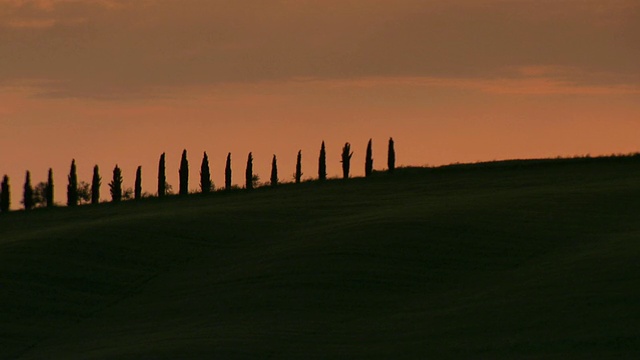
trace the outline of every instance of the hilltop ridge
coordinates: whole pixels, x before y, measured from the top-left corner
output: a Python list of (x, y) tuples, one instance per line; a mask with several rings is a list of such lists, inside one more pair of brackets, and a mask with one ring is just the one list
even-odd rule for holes
[(0, 311), (0, 357), (27, 359), (47, 357), (72, 359), (143, 358), (313, 358), (536, 357), (635, 356), (640, 350), (640, 291), (635, 283), (640, 274), (637, 264), (640, 246), (640, 156), (606, 158), (518, 161), (434, 168), (399, 168), (392, 177), (379, 172), (370, 178), (301, 183), (205, 196), (196, 195), (6, 214), (0, 217)]

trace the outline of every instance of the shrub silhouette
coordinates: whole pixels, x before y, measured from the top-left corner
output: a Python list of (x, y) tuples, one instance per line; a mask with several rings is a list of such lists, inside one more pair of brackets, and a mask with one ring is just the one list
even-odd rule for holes
[(253, 163), (252, 165), (253, 159), (251, 151), (248, 155), (245, 177), (246, 182), (245, 186), (247, 190), (252, 190), (253, 188)]
[(165, 168), (165, 153), (162, 153), (159, 161), (158, 172), (158, 197), (164, 197), (166, 193), (167, 189), (166, 173)]
[(34, 208), (43, 207), (45, 207), (47, 203), (47, 191), (48, 183), (44, 182), (39, 182), (33, 189), (33, 200)]
[(183, 195), (183, 196), (188, 194), (188, 187), (189, 169), (187, 157), (187, 152), (185, 148), (182, 154), (179, 171), (179, 195)]
[(7, 175), (4, 175), (2, 183), (0, 186), (0, 211), (3, 212), (9, 212), (10, 208), (10, 190), (9, 179)]
[(391, 173), (394, 171), (395, 167), (395, 155), (394, 142), (392, 138), (389, 139), (388, 152), (388, 172)]
[(368, 143), (366, 151), (365, 172), (365, 176), (368, 177), (372, 174), (373, 168), (372, 147), (372, 140), (370, 139)]
[(133, 189), (129, 187), (129, 188), (124, 189), (122, 192), (122, 199), (125, 200), (129, 200), (133, 198), (134, 198), (134, 189)]
[(77, 191), (78, 195), (78, 200), (79, 204), (83, 204), (88, 203), (90, 202), (92, 198), (91, 187), (87, 182), (81, 181), (78, 185)]
[(343, 172), (343, 178), (345, 179), (349, 178), (350, 162), (351, 158), (353, 154), (350, 149), (350, 143), (346, 142), (344, 146), (342, 152), (342, 160), (341, 160)]
[(278, 185), (278, 181), (277, 162), (276, 155), (273, 155), (272, 165), (271, 170), (271, 176), (270, 178), (271, 186), (274, 187)]
[(33, 188), (31, 184), (31, 179), (30, 172), (26, 170), (25, 185), (24, 183), (23, 201), (22, 201), (25, 210), (31, 210), (34, 206), (34, 196), (33, 198), (34, 193)]
[(295, 181), (296, 183), (300, 183), (301, 182), (302, 172), (301, 160), (302, 156), (301, 154), (301, 150), (300, 149), (297, 155), (296, 168), (295, 177)]
[(204, 194), (209, 193), (212, 189), (212, 183), (209, 164), (208, 156), (206, 152), (204, 152), (203, 158), (201, 166), (200, 177), (200, 182), (201, 192)]
[(70, 171), (68, 178), (67, 195), (67, 206), (78, 206), (78, 189), (77, 172), (76, 167), (75, 160), (73, 158)]
[(323, 140), (322, 143), (319, 158), (319, 163), (318, 170), (319, 180), (326, 180), (327, 175), (326, 168), (326, 155), (325, 144)]
[(91, 204), (98, 204), (100, 200), (100, 194), (101, 180), (102, 180), (99, 174), (99, 169), (98, 165), (95, 165), (93, 171), (93, 175), (91, 189)]
[(120, 168), (116, 165), (113, 171), (113, 179), (109, 184), (111, 196), (112, 198), (112, 202), (120, 202), (122, 198), (122, 184), (123, 180)]
[(135, 186), (134, 195), (136, 200), (138, 200), (142, 198), (142, 170), (141, 166), (138, 166), (136, 173)]
[(45, 194), (46, 206), (49, 207), (53, 207), (54, 205), (54, 191), (53, 172), (51, 168), (50, 168), (48, 172), (48, 179), (45, 190)]
[(231, 158), (231, 153), (229, 152), (226, 160), (225, 175), (225, 189), (227, 190), (231, 190), (232, 188), (232, 179)]

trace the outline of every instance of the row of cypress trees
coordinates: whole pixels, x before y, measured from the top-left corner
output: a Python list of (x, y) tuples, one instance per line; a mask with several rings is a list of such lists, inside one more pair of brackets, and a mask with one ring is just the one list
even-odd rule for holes
[[(98, 165), (94, 165), (91, 187), (83, 187), (78, 184), (76, 164), (73, 159), (68, 177), (67, 194), (67, 206), (77, 206), (81, 200), (95, 204), (100, 202), (100, 189), (102, 182)], [(47, 207), (54, 207), (54, 198), (53, 170), (49, 169), (47, 182), (37, 192), (37, 196), (45, 195), (36, 202), (34, 189), (31, 184), (30, 172), (27, 170), (22, 201), (25, 210), (31, 210), (37, 203), (42, 203)], [(113, 170), (113, 177), (109, 185), (112, 202), (119, 202), (124, 198), (128, 198), (132, 195), (123, 190), (123, 179), (121, 170), (117, 164)], [(205, 152), (202, 161), (200, 175), (200, 187), (201, 193), (205, 194), (214, 190), (207, 153)], [(187, 158), (187, 151), (183, 149), (179, 171), (179, 195), (188, 195), (189, 165)], [(166, 180), (166, 157), (164, 152), (160, 157), (158, 168), (158, 184), (157, 193), (158, 197), (165, 197), (171, 189)], [(10, 207), (10, 194), (9, 177), (5, 175), (0, 186), (0, 212), (8, 212)], [(341, 160), (344, 179), (349, 178), (351, 159), (353, 155), (351, 144), (347, 142), (342, 149)], [(245, 176), (245, 188), (249, 190), (253, 189), (258, 178), (253, 173), (253, 157), (251, 151), (248, 155)], [(318, 177), (321, 182), (327, 179), (326, 164), (326, 148), (323, 140), (320, 150), (318, 168)], [(365, 177), (371, 176), (373, 172), (372, 139), (367, 144), (365, 164)], [(136, 173), (135, 186), (133, 193), (134, 200), (143, 198), (142, 187), (142, 167), (138, 166)], [(225, 169), (225, 190), (232, 190), (231, 153), (228, 152)], [(395, 156), (394, 141), (390, 137), (388, 148), (388, 172), (392, 173), (395, 168)], [(272, 160), (270, 184), (273, 188), (279, 184), (276, 154)], [(297, 155), (295, 175), (295, 183), (300, 183), (302, 178), (302, 153), (300, 149)]]
[[(98, 165), (94, 165), (91, 187), (86, 189), (78, 186), (77, 173), (75, 159), (72, 162), (70, 172), (68, 176), (67, 197), (67, 206), (73, 207), (78, 205), (81, 199), (96, 205), (100, 200), (100, 190), (102, 183), (102, 179)], [(124, 197), (128, 197), (131, 195), (126, 193), (122, 186), (123, 180), (122, 171), (120, 167), (116, 164), (113, 170), (113, 175), (112, 180), (109, 184), (110, 192), (113, 202), (120, 202)], [(141, 184), (141, 167), (139, 166), (136, 171), (135, 194), (135, 199), (139, 199), (142, 197)]]

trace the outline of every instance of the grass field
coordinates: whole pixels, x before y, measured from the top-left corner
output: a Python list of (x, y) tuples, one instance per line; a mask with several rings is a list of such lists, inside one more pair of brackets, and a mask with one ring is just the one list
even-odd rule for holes
[(517, 161), (435, 168), (401, 168), (392, 176), (377, 174), (373, 178), (285, 185), (276, 189), (171, 198), (0, 215), (0, 359), (116, 359), (259, 358), (324, 359), (477, 358), (631, 358), (640, 356), (640, 156), (598, 159)]

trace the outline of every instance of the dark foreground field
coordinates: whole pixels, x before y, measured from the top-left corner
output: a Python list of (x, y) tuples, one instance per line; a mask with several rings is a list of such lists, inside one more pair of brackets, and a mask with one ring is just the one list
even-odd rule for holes
[(158, 200), (38, 211), (0, 216), (0, 359), (118, 359), (253, 358), (294, 359), (505, 358), (599, 358), (640, 356), (640, 156), (608, 159), (513, 162), (431, 169), (401, 169), (391, 177), (380, 173), (373, 178), (288, 185), (275, 189)]

